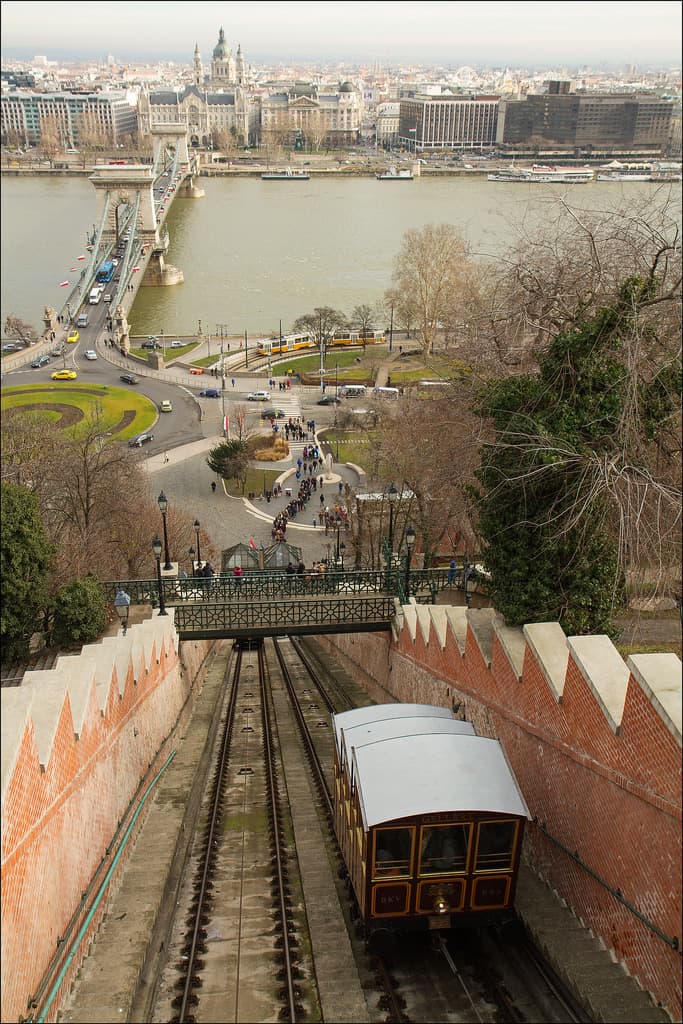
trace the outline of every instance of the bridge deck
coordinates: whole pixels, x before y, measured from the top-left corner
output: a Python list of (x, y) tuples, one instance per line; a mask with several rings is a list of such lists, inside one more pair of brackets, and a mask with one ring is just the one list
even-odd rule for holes
[[(249, 571), (238, 579), (232, 574), (215, 575), (210, 578), (191, 578), (163, 577), (161, 586), (164, 604), (173, 615), (181, 639), (200, 638), (204, 639), (389, 630), (399, 604), (411, 599), (419, 603), (435, 603), (438, 592), (448, 588), (462, 588), (466, 574), (463, 566), (455, 575), (447, 569), (415, 570), (409, 577), (407, 590), (404, 569), (396, 568), (377, 571), (330, 571), (322, 573), (289, 574), (283, 571)], [(131, 580), (104, 584), (111, 603), (120, 587), (127, 593), (133, 604), (159, 604), (159, 584), (157, 580)]]

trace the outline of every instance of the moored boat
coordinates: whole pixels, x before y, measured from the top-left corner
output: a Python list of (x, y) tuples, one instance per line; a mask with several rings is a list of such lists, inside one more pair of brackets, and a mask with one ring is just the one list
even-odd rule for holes
[(397, 169), (395, 166), (384, 172), (376, 175), (377, 180), (387, 180), (391, 181), (396, 180), (413, 180), (413, 172), (408, 168)]
[(541, 165), (534, 165), (530, 168), (516, 168), (512, 166), (506, 170), (495, 171), (487, 175), (487, 179), (491, 181), (548, 183), (569, 184), (585, 183), (594, 180), (594, 170), (589, 167), (578, 168)]
[(264, 172), (261, 176), (261, 180), (310, 180), (310, 175), (304, 171), (294, 170), (289, 167), (282, 170), (277, 170)]

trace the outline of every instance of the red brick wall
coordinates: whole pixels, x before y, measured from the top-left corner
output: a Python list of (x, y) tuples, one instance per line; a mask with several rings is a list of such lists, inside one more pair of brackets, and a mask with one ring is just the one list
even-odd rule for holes
[[(60, 659), (54, 670), (27, 676), (23, 686), (2, 691), (3, 711), (12, 714), (12, 702), (22, 702), (35, 690), (34, 707), (24, 719), (22, 731), (9, 742), (16, 747), (13, 763), (3, 777), (2, 833), (2, 1021), (12, 1021), (27, 1013), (29, 998), (34, 995), (76, 908), (147, 770), (157, 771), (157, 756), (190, 693), (196, 671), (206, 653), (206, 644), (189, 651), (189, 663), (184, 669), (179, 661), (177, 637), (171, 623), (156, 620), (129, 629), (127, 637), (112, 644), (108, 670), (106, 649), (97, 645), (83, 649), (82, 658)], [(55, 711), (51, 746), (41, 767), (35, 722), (51, 702)], [(78, 680), (79, 695), (85, 694), (85, 713), (78, 715), (78, 736), (72, 715), (73, 678), (85, 669), (92, 677)], [(86, 937), (62, 987), (64, 992), (89, 944)], [(97, 666), (94, 672), (89, 652), (96, 652)], [(97, 915), (89, 928), (91, 937), (100, 919)], [(117, 667), (126, 677), (119, 683)], [(55, 1019), (57, 1003), (48, 1019)]]
[[(404, 625), (395, 642), (388, 633), (319, 638), (351, 661), (356, 677), (377, 671), (384, 687), (372, 694), (377, 699), (459, 706), (457, 715), (473, 722), (479, 733), (500, 738), (535, 820), (621, 894), (668, 937), (681, 936), (681, 735), (651, 701), (631, 671), (619, 728), (615, 731), (570, 649), (561, 701), (556, 697), (531, 647), (526, 645), (520, 679), (495, 630), (490, 658), (482, 653), (469, 620), (463, 654), (449, 628), (442, 649), (433, 625), (426, 641), (420, 627)], [(680, 954), (669, 947), (533, 823), (527, 829), (526, 858), (638, 980), (677, 1020), (681, 1019)]]

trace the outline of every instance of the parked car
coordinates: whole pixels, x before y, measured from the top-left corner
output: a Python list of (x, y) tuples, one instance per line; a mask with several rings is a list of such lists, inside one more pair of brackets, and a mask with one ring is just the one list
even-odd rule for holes
[(31, 365), (32, 368), (41, 368), (49, 363), (49, 355), (41, 355), (32, 362)]
[(261, 413), (261, 417), (265, 419), (277, 419), (284, 418), (286, 414), (283, 410), (275, 408), (265, 408)]
[(139, 378), (132, 374), (128, 373), (120, 374), (120, 380), (125, 383), (132, 385), (135, 385), (139, 383)]
[(85, 351), (84, 356), (86, 360), (93, 361), (98, 359), (97, 354), (95, 350), (90, 349)]
[(67, 369), (63, 369), (58, 371), (57, 371), (51, 375), (53, 380), (72, 380), (77, 379), (77, 372), (73, 370)]
[(179, 340), (174, 340), (170, 342), (170, 348), (175, 349), (183, 347), (187, 344), (185, 341)]
[(220, 391), (215, 388), (209, 388), (200, 391), (199, 393), (200, 397), (219, 398), (220, 396)]
[(203, 375), (204, 371), (203, 368), (199, 367), (192, 367), (189, 372), (193, 375)]
[(153, 439), (155, 435), (148, 433), (142, 433), (128, 441), (129, 447), (141, 447), (145, 444), (150, 443)]
[(76, 323), (77, 327), (87, 327), (89, 322), (88, 314), (83, 313), (78, 316)]
[(79, 330), (74, 329), (70, 331), (67, 337), (67, 343), (74, 343), (78, 342), (79, 338)]
[(250, 392), (246, 397), (248, 401), (255, 401), (259, 402), (264, 401), (269, 401), (271, 398), (270, 392), (261, 390), (253, 392)]
[(51, 355), (55, 357), (62, 355), (66, 350), (66, 346), (63, 342), (59, 342), (51, 351)]
[(330, 395), (325, 395), (317, 401), (317, 404), (321, 406), (338, 405), (342, 404), (340, 399), (334, 396)]
[(150, 338), (141, 344), (141, 348), (147, 350), (161, 350), (162, 346), (160, 342), (155, 338)]
[(10, 342), (2, 345), (2, 352), (7, 352), (7, 353), (19, 351), (23, 349), (23, 345), (19, 342)]
[(160, 404), (160, 412), (172, 412), (172, 402), (169, 400), (162, 400)]

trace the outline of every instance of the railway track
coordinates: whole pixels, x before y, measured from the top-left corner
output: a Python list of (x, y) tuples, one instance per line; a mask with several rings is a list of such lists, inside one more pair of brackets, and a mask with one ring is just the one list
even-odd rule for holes
[(486, 933), (483, 940), (472, 941), (471, 933), (449, 935), (447, 939), (423, 933), (397, 936), (383, 948), (366, 948), (361, 928), (353, 929), (354, 907), (331, 827), (332, 731), (328, 714), (352, 706), (354, 699), (337, 676), (322, 672), (320, 662), (307, 646), (284, 637), (250, 650), (235, 651), (228, 664), (220, 707), (220, 723), (211, 772), (200, 813), (200, 827), (187, 857), (188, 872), (180, 888), (173, 927), (165, 943), (166, 957), (146, 1020), (158, 1022), (333, 1021), (403, 1024), (421, 1021), (586, 1021), (556, 995), (547, 975), (540, 974), (519, 935)]

